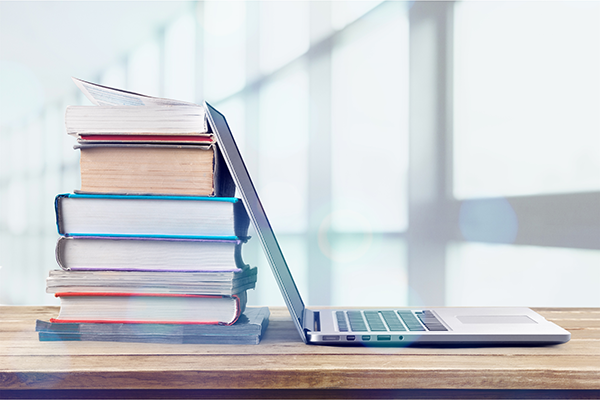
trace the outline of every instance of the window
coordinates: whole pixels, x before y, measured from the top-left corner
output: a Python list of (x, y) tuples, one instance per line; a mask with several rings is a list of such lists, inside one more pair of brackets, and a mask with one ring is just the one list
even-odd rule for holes
[(455, 12), (455, 70), (454, 193), (458, 198), (488, 196), (508, 196), (600, 190), (600, 16), (600, 5), (596, 2), (463, 2), (457, 4)]
[(171, 25), (168, 28), (165, 34), (165, 73), (164, 77), (165, 87), (165, 97), (191, 102), (195, 101), (196, 63), (195, 49), (196, 43), (196, 26), (194, 18), (191, 14), (186, 14)]
[(204, 90), (206, 100), (210, 102), (216, 101), (242, 90), (246, 82), (246, 2), (205, 2), (203, 23), (204, 41), (203, 65), (204, 71)]
[[(99, 84), (194, 102), (208, 101), (226, 115), (305, 302), (324, 305), (460, 305), (598, 306), (600, 235), (600, 69), (600, 5), (596, 2), (397, 2), (391, 1), (273, 2), (196, 2), (177, 18), (151, 30), (154, 35), (98, 73)], [(56, 268), (53, 196), (79, 188), (78, 152), (72, 149), (75, 140), (64, 133), (64, 107), (86, 101), (74, 89), (67, 97), (46, 106), (44, 112), (1, 128), (0, 150), (0, 304), (57, 304), (42, 288), (49, 269)], [(284, 305), (255, 233), (243, 248), (245, 261), (260, 268), (257, 290), (249, 292), (250, 305)]]

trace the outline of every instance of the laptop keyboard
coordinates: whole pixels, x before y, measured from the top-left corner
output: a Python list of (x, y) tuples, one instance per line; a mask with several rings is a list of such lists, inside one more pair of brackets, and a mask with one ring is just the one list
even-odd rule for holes
[(368, 331), (375, 332), (400, 331), (448, 331), (444, 326), (430, 310), (410, 311), (412, 310), (386, 310), (378, 311), (374, 310), (362, 311), (355, 310), (351, 311), (336, 311), (335, 314), (339, 331), (344, 332), (352, 331), (357, 332), (364, 332)]

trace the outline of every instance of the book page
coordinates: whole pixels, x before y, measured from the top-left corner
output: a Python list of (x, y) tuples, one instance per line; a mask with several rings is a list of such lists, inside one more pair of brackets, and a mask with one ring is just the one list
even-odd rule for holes
[(90, 101), (95, 105), (101, 105), (116, 106), (120, 105), (131, 106), (146, 106), (185, 105), (201, 106), (192, 103), (169, 99), (148, 96), (96, 84), (72, 77), (73, 81)]

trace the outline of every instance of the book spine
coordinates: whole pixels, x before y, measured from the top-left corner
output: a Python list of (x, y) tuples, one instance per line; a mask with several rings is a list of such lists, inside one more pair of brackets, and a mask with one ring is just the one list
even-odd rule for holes
[(244, 238), (248, 236), (248, 232), (250, 221), (248, 214), (242, 201), (240, 200), (233, 204), (234, 224), (234, 231), (237, 236)]
[(62, 199), (66, 197), (69, 197), (69, 194), (60, 194), (55, 197), (54, 208), (55, 206), (55, 214), (57, 230), (60, 235), (64, 235), (65, 234), (62, 227)]
[(234, 197), (236, 188), (234, 181), (226, 164), (217, 143), (215, 143), (214, 146), (213, 164), (214, 190), (213, 195), (216, 197)]
[(57, 263), (61, 269), (65, 270), (66, 271), (70, 271), (70, 268), (63, 263), (62, 255), (64, 251), (64, 246), (65, 242), (63, 241), (67, 239), (67, 238), (63, 236), (57, 240), (57, 242), (55, 250), (55, 256)]

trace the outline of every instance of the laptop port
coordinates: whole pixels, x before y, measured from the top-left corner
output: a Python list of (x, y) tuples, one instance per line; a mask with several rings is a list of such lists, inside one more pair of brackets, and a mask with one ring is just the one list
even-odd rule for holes
[(365, 341), (369, 341), (371, 339), (370, 335), (362, 335), (362, 340)]
[(353, 335), (349, 335), (345, 337), (347, 338), (346, 339), (349, 341), (353, 341), (357, 338)]
[(377, 335), (377, 340), (380, 341), (387, 341), (391, 340), (391, 335)]
[(321, 338), (326, 341), (336, 341), (340, 340), (340, 336), (336, 335), (325, 335)]

